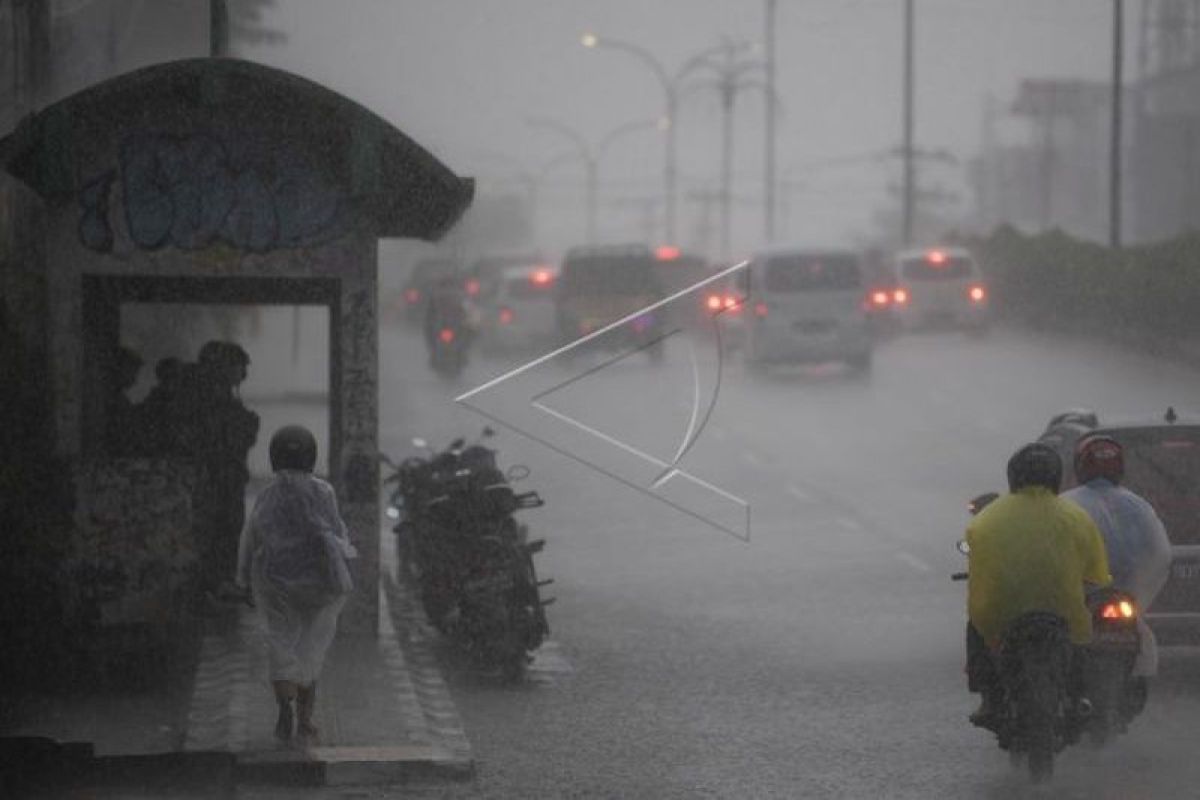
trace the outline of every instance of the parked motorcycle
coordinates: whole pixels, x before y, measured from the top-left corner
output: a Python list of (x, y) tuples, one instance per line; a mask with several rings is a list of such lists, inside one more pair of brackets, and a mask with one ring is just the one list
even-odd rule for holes
[[(516, 521), (515, 512), (545, 504), (536, 491), (515, 493), (511, 482), (528, 477), (529, 469), (518, 465), (503, 473), (496, 464), (496, 451), (477, 443), (467, 446), (461, 438), (440, 452), (431, 451), (421, 439), (413, 441), (426, 455), (407, 458), (398, 465), (383, 457), (394, 472), (385, 482), (396, 484), (387, 513), (395, 522), (400, 570), (417, 589), (427, 617), (439, 631), (463, 644), (480, 662), (499, 669), (506, 678), (516, 680), (549, 631), (544, 608), (554, 600), (542, 600), (539, 589), (553, 581), (538, 581), (533, 556), (544, 548), (544, 540), (529, 541), (526, 526)], [(484, 438), (492, 436), (490, 429), (484, 429)]]

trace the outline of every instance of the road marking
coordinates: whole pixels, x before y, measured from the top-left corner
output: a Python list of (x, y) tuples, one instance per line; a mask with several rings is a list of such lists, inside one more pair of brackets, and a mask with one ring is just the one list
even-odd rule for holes
[(794, 498), (803, 502), (808, 502), (812, 500), (812, 497), (802, 489), (794, 485), (787, 486), (785, 491)]
[(896, 558), (913, 567), (919, 571), (926, 572), (930, 572), (934, 569), (923, 560), (905, 551), (899, 551), (895, 553)]
[(863, 531), (864, 529), (862, 524), (853, 518), (845, 517), (835, 517), (835, 522), (842, 527), (850, 530), (859, 531)]

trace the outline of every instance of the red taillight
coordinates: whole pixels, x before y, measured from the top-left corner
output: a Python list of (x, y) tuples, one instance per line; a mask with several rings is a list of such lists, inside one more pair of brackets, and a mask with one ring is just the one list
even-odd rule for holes
[(890, 299), (887, 291), (877, 290), (871, 293), (870, 298), (870, 304), (875, 307), (883, 307), (888, 305)]
[(420, 298), (420, 291), (411, 287), (404, 292), (404, 299), (410, 304), (414, 304), (418, 302)]
[(456, 337), (455, 331), (450, 328), (442, 328), (439, 333), (439, 340), (444, 343), (448, 344), (453, 342)]
[(940, 250), (932, 250), (927, 253), (927, 258), (929, 262), (936, 265), (940, 265), (945, 263), (947, 259), (946, 253)]
[(714, 294), (708, 296), (706, 302), (707, 308), (712, 311), (716, 311), (720, 309), (722, 305), (722, 298), (718, 295)]
[(755, 304), (754, 309), (755, 315), (760, 318), (765, 318), (768, 314), (768, 307), (766, 303), (760, 302)]
[(509, 308), (500, 308), (498, 317), (500, 324), (510, 324), (514, 318), (514, 312)]
[(665, 245), (656, 248), (655, 254), (658, 261), (671, 261), (679, 259), (681, 255), (681, 249), (675, 246)]
[(1100, 609), (1100, 617), (1104, 619), (1132, 619), (1135, 615), (1136, 611), (1132, 603), (1126, 599), (1120, 601), (1107, 603)]
[(475, 296), (479, 293), (481, 286), (480, 281), (476, 279), (468, 279), (465, 284), (465, 290), (468, 295)]
[(539, 286), (544, 286), (550, 284), (553, 279), (553, 274), (550, 270), (544, 269), (539, 269), (532, 273), (530, 279), (533, 284)]
[(894, 290), (893, 295), (893, 301), (898, 305), (906, 305), (909, 299), (909, 292), (903, 288)]
[(987, 295), (985, 288), (977, 285), (969, 288), (968, 291), (968, 296), (971, 301), (975, 303), (981, 303), (986, 299)]
[(733, 295), (729, 295), (723, 298), (723, 305), (726, 310), (731, 313), (737, 313), (741, 307), (741, 298)]

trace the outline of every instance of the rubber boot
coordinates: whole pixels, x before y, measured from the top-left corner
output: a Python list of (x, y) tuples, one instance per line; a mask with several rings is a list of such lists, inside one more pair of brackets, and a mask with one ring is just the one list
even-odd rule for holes
[(316, 682), (314, 681), (306, 686), (301, 684), (298, 688), (297, 699), (297, 734), (310, 742), (315, 742), (319, 732), (317, 727), (313, 722), (313, 715), (315, 710), (316, 694)]
[(275, 729), (275, 737), (284, 742), (290, 741), (293, 735), (295, 716), (293, 710), (293, 704), (297, 699), (298, 693), (297, 684), (291, 681), (281, 680), (272, 682), (279, 711)]

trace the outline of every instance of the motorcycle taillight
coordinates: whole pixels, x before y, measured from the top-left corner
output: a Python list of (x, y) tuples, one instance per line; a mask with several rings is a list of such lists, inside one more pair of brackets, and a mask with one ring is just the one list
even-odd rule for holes
[(1136, 610), (1132, 602), (1124, 600), (1105, 603), (1099, 610), (1099, 618), (1109, 620), (1128, 620), (1133, 619), (1136, 615)]

